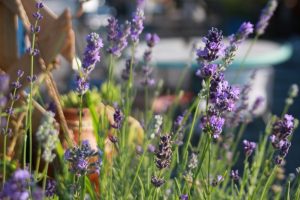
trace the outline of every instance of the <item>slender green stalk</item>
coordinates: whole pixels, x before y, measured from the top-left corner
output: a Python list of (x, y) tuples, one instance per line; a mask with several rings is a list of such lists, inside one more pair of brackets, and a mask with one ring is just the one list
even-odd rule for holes
[(46, 184), (47, 179), (47, 175), (49, 163), (47, 162), (46, 161), (45, 167), (43, 173), (43, 185), (42, 186), (43, 190), (43, 194), (45, 194)]
[(35, 179), (37, 180), (39, 169), (41, 157), (41, 145), (40, 144), (38, 145), (37, 158), (35, 170)]
[(196, 108), (193, 118), (192, 124), (189, 132), (187, 140), (184, 145), (183, 150), (183, 161), (181, 167), (182, 171), (184, 169), (187, 163), (188, 159), (188, 149), (192, 135), (194, 130), (195, 124), (198, 114), (200, 99), (199, 97), (196, 101), (197, 101)]
[(81, 147), (81, 141), (82, 127), (82, 119), (83, 105), (83, 94), (81, 94), (80, 97), (80, 103), (79, 118), (79, 143)]
[[(211, 142), (207, 145), (209, 145), (208, 150), (208, 167), (207, 171), (208, 169), (207, 178), (208, 194), (207, 193), (208, 199), (209, 200), (211, 199), (210, 182), (210, 175), (211, 159), (211, 155), (212, 147)], [(209, 135), (209, 140), (211, 140), (211, 137), (213, 136)]]
[[(144, 159), (145, 155), (147, 151), (145, 150), (144, 150), (141, 158), (140, 159), (137, 170), (136, 171), (134, 178), (132, 182), (128, 191), (127, 193), (126, 191), (125, 198), (126, 200), (128, 196), (131, 192), (138, 176), (140, 169)], [(147, 147), (149, 143), (145, 143), (147, 144), (145, 146)]]
[(149, 99), (148, 99), (149, 97), (148, 92), (149, 94), (149, 90), (148, 86), (145, 86), (145, 109), (144, 113), (145, 111), (144, 116), (145, 114), (144, 118), (145, 122), (145, 127), (149, 126), (148, 125), (148, 109), (150, 109), (149, 104)]
[[(32, 122), (33, 104), (33, 80), (31, 80), (30, 83), (30, 90), (28, 107), (28, 111), (29, 117), (28, 115), (29, 137), (29, 171), (31, 174), (32, 170), (32, 155), (33, 137)], [(36, 34), (34, 31), (32, 37), (32, 42), (30, 58), (30, 75), (31, 79), (33, 79), (34, 71), (34, 53), (36, 38)], [(38, 24), (38, 20), (36, 20), (34, 26), (34, 30), (36, 30)], [(38, 10), (39, 12), (39, 9)]]
[(110, 88), (111, 90), (111, 85), (113, 81), (112, 76), (113, 78), (114, 66), (113, 64), (114, 60), (113, 56), (114, 55), (110, 54), (109, 59), (109, 72), (108, 77), (107, 90), (108, 98), (108, 102), (111, 103), (112, 99), (111, 99), (112, 97), (111, 92)]
[(86, 189), (85, 176), (87, 175), (85, 175), (81, 177), (81, 189), (80, 196), (80, 200), (84, 200), (85, 198)]
[(276, 165), (271, 172), (271, 174), (270, 174), (264, 187), (262, 193), (260, 200), (263, 200), (266, 194), (266, 193), (270, 186), (272, 180), (273, 180), (275, 173), (277, 169), (277, 165)]
[[(7, 136), (9, 128), (9, 125), (11, 117), (11, 113), (9, 113), (7, 117), (6, 125), (5, 127), (4, 134), (3, 151), (3, 175), (2, 184), (3, 186), (6, 180), (6, 162), (7, 146)], [(15, 100), (13, 99), (11, 101), (10, 109), (12, 110), (14, 106)], [(16, 96), (17, 88), (15, 88), (13, 92), (13, 98)], [(17, 79), (17, 83), (19, 80), (19, 76)]]

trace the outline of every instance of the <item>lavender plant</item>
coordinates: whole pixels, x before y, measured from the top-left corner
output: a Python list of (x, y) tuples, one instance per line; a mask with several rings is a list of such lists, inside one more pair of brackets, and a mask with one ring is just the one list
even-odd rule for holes
[[(34, 98), (32, 89), (35, 79), (33, 61), (38, 52), (34, 44), (36, 35), (40, 30), (37, 22), (42, 19), (41, 11), (42, 3), (36, 3), (37, 12), (33, 14), (36, 22), (31, 28), (33, 39), (29, 52), (31, 56), (31, 73), (28, 79), (30, 83), (30, 94), (27, 102), (27, 117), (24, 123), (24, 129), (30, 133), (29, 146), (29, 166), (26, 166), (26, 140), (20, 140), (24, 147), (23, 158), (6, 156), (6, 140), (9, 133), (14, 134), (15, 129), (10, 129), (15, 106), (14, 102), (19, 99), (20, 79), (24, 74), (19, 70), (17, 80), (13, 84), (13, 91), (10, 97), (11, 103), (7, 105), (8, 77), (0, 74), (0, 125), (5, 119), (3, 156), (1, 162), (2, 182), (0, 199), (130, 199), (182, 199), (271, 199), (275, 198), (300, 199), (300, 179), (299, 170), (284, 182), (282, 178), (287, 155), (292, 145), (293, 133), (298, 125), (297, 119), (288, 113), (298, 93), (298, 85), (293, 85), (289, 91), (281, 117), (270, 114), (266, 121), (265, 129), (261, 130), (260, 139), (256, 140), (243, 136), (247, 126), (256, 118), (255, 112), (260, 106), (263, 99), (258, 97), (252, 106), (248, 101), (251, 82), (239, 87), (231, 84), (227, 81), (224, 72), (229, 68), (240, 45), (254, 32), (257, 38), (264, 33), (277, 4), (276, 0), (270, 0), (255, 27), (251, 22), (243, 22), (237, 32), (229, 37), (229, 44), (224, 44), (222, 31), (216, 28), (211, 28), (202, 40), (204, 47), (195, 50), (199, 68), (196, 73), (202, 83), (202, 87), (198, 94), (182, 114), (175, 113), (174, 108), (159, 114), (153, 112), (149, 100), (151, 95), (148, 90), (155, 82), (151, 60), (155, 46), (159, 41), (158, 34), (147, 33), (144, 41), (141, 36), (144, 26), (143, 1), (139, 1), (132, 19), (122, 25), (113, 17), (108, 19), (107, 34), (107, 43), (103, 44), (101, 37), (96, 33), (89, 33), (86, 38), (87, 45), (83, 54), (83, 61), (76, 75), (76, 91), (62, 98), (63, 104), (78, 108), (79, 124), (71, 124), (69, 128), (79, 128), (79, 143), (66, 143), (60, 136), (60, 131), (55, 123), (61, 123), (55, 114), (45, 110)], [(108, 81), (100, 91), (90, 90), (89, 78), (100, 59), (100, 48), (107, 49), (108, 69)], [(134, 73), (134, 69), (142, 65), (142, 84), (145, 90), (145, 108), (139, 109), (134, 103), (136, 91)], [(86, 134), (83, 128), (83, 105), (88, 108), (92, 114), (93, 134), (95, 141), (82, 139)], [(126, 67), (121, 74), (126, 84), (113, 79), (114, 68), (128, 46), (131, 58), (126, 58)], [(44, 117), (35, 135), (37, 142), (33, 144), (32, 131), (32, 122), (33, 103), (42, 111)], [(140, 42), (144, 42), (147, 48), (142, 57), (138, 57), (136, 51)], [(104, 99), (108, 105), (104, 105), (99, 102)], [(112, 102), (116, 98), (118, 105)], [(69, 138), (73, 138), (71, 130)], [(8, 112), (3, 112), (6, 106)], [(115, 86), (122, 89), (114, 89)]]

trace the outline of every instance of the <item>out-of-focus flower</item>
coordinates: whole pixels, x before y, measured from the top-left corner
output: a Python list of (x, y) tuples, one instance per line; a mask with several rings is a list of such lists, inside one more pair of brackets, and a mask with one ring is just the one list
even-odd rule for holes
[(142, 32), (144, 28), (144, 12), (141, 8), (137, 8), (137, 9), (133, 14), (133, 16), (131, 24), (131, 33), (130, 33), (132, 41), (135, 43), (139, 42), (139, 37)]
[(231, 170), (230, 177), (233, 179), (231, 180), (238, 181), (240, 178), (238, 170)]
[(151, 181), (151, 182), (154, 186), (158, 188), (158, 187), (162, 186), (165, 182), (166, 181), (162, 178), (159, 178), (155, 176), (152, 176)]
[(217, 175), (217, 177), (213, 179), (212, 184), (213, 187), (215, 187), (220, 184), (220, 183), (224, 181), (224, 179), (222, 175)]
[(48, 197), (53, 197), (55, 195), (56, 191), (56, 185), (57, 185), (56, 181), (52, 180), (49, 180), (48, 178), (45, 190), (45, 196)]
[(269, 0), (267, 4), (263, 10), (262, 11), (259, 20), (256, 25), (256, 34), (258, 35), (263, 35), (268, 25), (270, 20), (274, 13), (278, 5), (278, 4), (277, 0)]

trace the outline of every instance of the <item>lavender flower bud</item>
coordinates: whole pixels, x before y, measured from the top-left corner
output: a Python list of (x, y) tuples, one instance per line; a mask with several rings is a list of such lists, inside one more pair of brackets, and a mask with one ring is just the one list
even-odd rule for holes
[(123, 115), (120, 109), (116, 108), (115, 107), (115, 111), (113, 115), (114, 120), (114, 124), (111, 125), (112, 127), (116, 129), (120, 129), (122, 125), (123, 119)]
[(251, 156), (251, 155), (256, 148), (256, 144), (255, 142), (251, 142), (247, 140), (244, 140), (243, 143), (244, 145), (244, 149), (246, 156)]
[(238, 170), (232, 170), (230, 174), (230, 177), (233, 179), (231, 180), (238, 181), (240, 179)]
[(151, 181), (152, 184), (157, 188), (162, 186), (165, 182), (165, 180), (161, 178), (155, 177), (157, 176), (152, 176)]

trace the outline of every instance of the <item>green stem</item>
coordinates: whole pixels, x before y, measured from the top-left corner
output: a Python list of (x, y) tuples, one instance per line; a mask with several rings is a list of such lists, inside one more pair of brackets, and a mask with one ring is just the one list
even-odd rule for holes
[(187, 163), (188, 157), (188, 149), (192, 135), (192, 134), (194, 130), (195, 124), (197, 118), (199, 107), (200, 97), (197, 101), (196, 108), (193, 118), (192, 124), (188, 135), (188, 138), (185, 144), (184, 143), (183, 152), (183, 160), (182, 164), (183, 163), (181, 167), (182, 171), (184, 169)]
[(80, 104), (79, 119), (79, 144), (81, 147), (81, 141), (82, 127), (82, 119), (83, 105), (83, 94), (81, 94), (80, 97)]
[[(211, 194), (210, 187), (210, 174), (211, 158), (211, 142), (210, 143), (207, 145), (209, 145), (208, 150), (208, 167), (207, 171), (208, 169), (207, 173), (208, 171), (207, 178), (208, 194), (207, 193), (208, 199), (209, 200), (211, 199), (211, 195), (210, 192)], [(213, 136), (209, 135), (209, 140), (211, 141), (211, 136), (212, 137)]]
[(41, 157), (41, 146), (39, 143), (38, 147), (37, 158), (35, 170), (35, 179), (37, 180), (39, 169)]
[(80, 196), (80, 200), (84, 200), (85, 198), (86, 188), (85, 179), (85, 175), (81, 177), (81, 189)]
[[(7, 136), (9, 128), (10, 119), (11, 117), (11, 113), (9, 113), (7, 117), (6, 125), (4, 133), (4, 137), (3, 152), (3, 177), (2, 181), (3, 185), (2, 183), (3, 186), (6, 180), (6, 162), (7, 146)], [(10, 107), (10, 109), (13, 109), (15, 100), (13, 99), (12, 99)], [(15, 88), (13, 92), (13, 98), (16, 96), (17, 88)], [(17, 83), (19, 80), (19, 78), (17, 78)]]
[(47, 162), (46, 162), (43, 174), (43, 186), (42, 184), (43, 190), (43, 194), (45, 194), (46, 184), (47, 179), (47, 175), (49, 163)]
[(114, 55), (110, 54), (109, 59), (109, 72), (108, 76), (107, 91), (108, 97), (108, 101), (110, 104), (112, 100), (111, 97), (112, 99), (110, 88), (111, 90), (111, 83), (113, 80), (112, 78), (114, 69), (113, 62), (113, 56)]
[(149, 126), (148, 125), (148, 110), (146, 109), (150, 109), (149, 105), (149, 101), (148, 97), (149, 99), (148, 94), (149, 90), (148, 86), (145, 86), (145, 112), (144, 110), (145, 114), (144, 112), (145, 116), (144, 115), (145, 119), (145, 127)]
[[(128, 196), (132, 190), (138, 176), (141, 166), (143, 162), (144, 156), (145, 158), (146, 150), (144, 150), (141, 158), (140, 159), (140, 163), (139, 161), (138, 167), (135, 174), (134, 178), (128, 192), (126, 192), (125, 197), (126, 200)], [(149, 143), (146, 143), (146, 147), (147, 147)]]
[(272, 180), (273, 180), (275, 173), (277, 169), (277, 164), (273, 169), (267, 180), (267, 181), (263, 189), (263, 190), (260, 200), (263, 200), (267, 191), (268, 190)]

